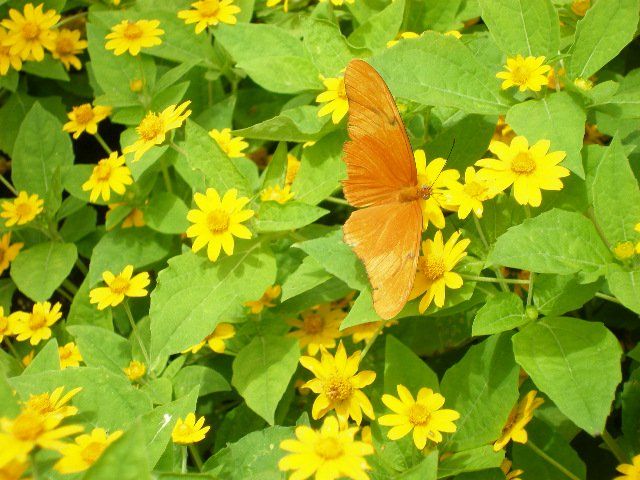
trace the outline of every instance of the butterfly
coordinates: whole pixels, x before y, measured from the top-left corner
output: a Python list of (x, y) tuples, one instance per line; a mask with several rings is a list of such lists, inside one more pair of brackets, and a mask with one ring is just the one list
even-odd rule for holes
[(418, 264), (422, 227), (421, 199), (428, 200), (432, 194), (432, 186), (419, 184), (413, 153), (405, 128), (393, 98), (385, 82), (375, 69), (364, 61), (355, 59), (348, 64), (344, 78), (349, 107), (348, 131), (350, 140), (342, 147), (347, 168), (347, 179), (343, 181), (344, 196), (351, 205), (360, 209), (353, 212), (343, 227), (343, 239), (363, 262), (373, 289), (373, 302), (376, 313), (384, 319), (390, 319), (399, 313), (406, 303), (412, 289)]

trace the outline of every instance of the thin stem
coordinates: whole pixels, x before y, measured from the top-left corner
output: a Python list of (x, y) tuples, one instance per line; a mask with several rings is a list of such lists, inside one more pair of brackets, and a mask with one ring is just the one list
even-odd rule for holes
[(65, 18), (58, 22), (56, 26), (56, 28), (60, 28), (60, 27), (69, 23), (75, 20), (83, 17), (87, 15), (88, 15), (88, 11), (83, 11)]
[(131, 326), (134, 336), (135, 336), (148, 367), (150, 369), (150, 373), (154, 373), (151, 370), (151, 363), (149, 355), (144, 344), (137, 328), (137, 326), (129, 306), (128, 301), (124, 301), (123, 305)]
[(474, 221), (475, 226), (482, 243), (487, 251), (490, 249), (489, 245), (484, 234), (482, 227), (478, 218), (473, 214), (472, 214)]
[(97, 131), (94, 136), (98, 142), (102, 147), (105, 151), (109, 156), (112, 152), (112, 151), (102, 137)]
[(201, 457), (197, 449), (194, 444), (189, 444), (188, 447), (190, 453), (199, 471), (202, 471), (204, 465)]
[(172, 185), (171, 178), (168, 168), (164, 159), (160, 161), (161, 165), (161, 169), (164, 182), (167, 192), (172, 194), (173, 193), (173, 189)]
[(182, 456), (181, 473), (186, 475), (187, 471), (187, 459), (188, 455), (186, 446), (182, 446)]
[(88, 269), (85, 264), (84, 264), (80, 258), (77, 258), (75, 263), (76, 267), (80, 270), (82, 274), (86, 276), (88, 273)]
[(530, 206), (527, 204), (524, 205), (525, 214), (527, 218), (531, 218), (532, 216)]
[(0, 182), (3, 183), (16, 197), (18, 194), (17, 190), (13, 187), (13, 186), (4, 176), (0, 174)]
[(594, 296), (617, 304), (622, 305), (622, 302), (616, 297), (606, 294), (599, 292), (597, 292)]
[(350, 205), (346, 200), (335, 197), (330, 197), (332, 196), (325, 198), (325, 201), (329, 201), (328, 202), (341, 205), (350, 206)]
[(553, 466), (567, 477), (572, 480), (580, 480), (579, 477), (574, 474), (561, 464), (551, 457), (534, 443), (530, 439), (526, 444), (531, 450), (543, 459)]
[(170, 145), (170, 147), (183, 156), (188, 158), (188, 155), (186, 151), (179, 147), (173, 142), (171, 142)]
[(535, 272), (530, 272), (530, 275), (528, 281), (528, 289), (527, 296), (526, 305), (529, 306), (532, 304), (533, 298), (533, 293), (535, 276)]
[(362, 360), (366, 355), (378, 337), (382, 332), (385, 327), (386, 322), (384, 320), (380, 320), (380, 325), (374, 334), (369, 340), (362, 351), (360, 358)]
[(56, 290), (58, 293), (70, 302), (73, 302), (73, 296), (61, 287), (58, 287)]
[(74, 295), (77, 294), (78, 290), (78, 288), (72, 282), (67, 279), (65, 279), (62, 284), (68, 291)]
[(466, 280), (483, 282), (494, 283), (498, 283), (515, 284), (522, 285), (529, 284), (529, 280), (515, 279), (508, 279), (506, 278), (502, 279), (491, 277), (470, 275), (466, 274), (460, 274), (462, 278)]
[(7, 346), (12, 355), (17, 359), (21, 366), (22, 365), (22, 359), (15, 348), (9, 337), (5, 337), (4, 339)]
[(605, 443), (608, 447), (611, 452), (615, 457), (620, 464), (624, 463), (628, 463), (628, 458), (617, 442), (609, 433), (605, 428), (601, 435), (601, 436)]

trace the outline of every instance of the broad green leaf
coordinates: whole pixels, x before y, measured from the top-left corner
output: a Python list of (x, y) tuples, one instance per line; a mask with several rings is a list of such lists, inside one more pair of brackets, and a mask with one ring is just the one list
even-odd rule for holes
[(16, 286), (13, 281), (9, 278), (0, 279), (0, 305), (4, 310), (6, 312), (10, 311), (12, 303), (13, 295), (16, 289)]
[[(96, 230), (97, 218), (97, 213), (95, 209), (89, 205), (85, 205), (84, 207), (66, 217), (65, 221), (59, 232), (60, 234), (66, 242), (76, 242)], [(71, 199), (75, 197), (67, 197)]]
[(43, 60), (38, 62), (27, 62), (23, 64), (22, 71), (35, 76), (68, 82), (70, 77), (60, 61), (56, 60), (49, 56), (45, 56)]
[(569, 51), (570, 56), (566, 63), (568, 75), (572, 78), (582, 78), (586, 79), (598, 71), (611, 60), (632, 40), (637, 28), (640, 9), (638, 0), (598, 0), (587, 11), (586, 15), (578, 22), (575, 34), (575, 40)]
[(70, 273), (78, 257), (76, 245), (69, 243), (46, 242), (37, 245), (27, 250), (22, 251), (11, 264), (11, 277), (20, 291), (35, 301), (45, 301), (49, 299)]
[(73, 335), (84, 362), (89, 367), (103, 367), (115, 373), (120, 374), (123, 372), (123, 368), (127, 367), (132, 358), (130, 343), (124, 337), (100, 327), (84, 325), (67, 326), (67, 330)]
[(331, 276), (314, 257), (307, 256), (300, 265), (286, 280), (282, 286), (282, 295), (281, 300), (284, 301), (303, 293), (323, 283), (331, 277)]
[(349, 37), (349, 42), (353, 45), (357, 47), (373, 49), (379, 49), (386, 48), (386, 43), (394, 38), (399, 31), (402, 23), (405, 10), (405, 0), (399, 0), (391, 3), (380, 12), (372, 16), (354, 30)]
[(487, 260), (492, 264), (532, 271), (539, 273), (553, 273), (566, 275), (580, 272), (585, 278), (595, 279), (603, 273), (604, 268), (611, 258), (610, 252), (600, 239), (594, 225), (581, 214), (557, 209), (553, 209), (525, 221), (521, 224), (513, 227), (499, 237)]
[(576, 99), (565, 92), (560, 92), (538, 100), (531, 100), (517, 104), (510, 108), (507, 114), (506, 121), (519, 135), (525, 136), (531, 145), (540, 140), (547, 140), (551, 141), (550, 152), (563, 151), (567, 154), (561, 165), (566, 167), (581, 178), (584, 178), (584, 170), (580, 152), (582, 148), (586, 115), (584, 108)]
[(640, 270), (636, 269), (631, 271), (627, 271), (615, 265), (611, 265), (607, 271), (606, 276), (607, 283), (611, 291), (620, 301), (625, 306), (636, 313), (640, 313)]
[(305, 30), (303, 43), (313, 62), (320, 73), (326, 77), (336, 77), (346, 67), (348, 63), (354, 56), (346, 40), (342, 34), (338, 25), (323, 18), (312, 17), (308, 20)]
[(539, 389), (549, 396), (561, 411), (578, 426), (592, 435), (596, 435), (602, 432), (610, 410), (616, 388), (621, 379), (620, 363), (621, 351), (620, 346), (615, 336), (600, 323), (561, 317), (547, 317), (541, 321), (527, 327), (513, 337), (513, 346), (516, 360), (530, 376)]
[(185, 232), (189, 225), (187, 218), (188, 209), (184, 202), (178, 197), (168, 192), (159, 192), (156, 194), (152, 194), (147, 205), (143, 208), (144, 220), (146, 225), (150, 228), (161, 233), (172, 234), (180, 234)]
[(397, 389), (397, 385), (401, 384), (408, 388), (415, 398), (421, 388), (426, 387), (431, 389), (436, 392), (440, 391), (438, 378), (428, 365), (409, 348), (393, 336), (387, 333), (385, 347), (384, 386), (384, 392), (398, 397)]
[(438, 464), (438, 458), (437, 451), (432, 451), (416, 466), (404, 472), (395, 478), (405, 480), (437, 480)]
[(274, 232), (299, 229), (314, 222), (329, 213), (329, 211), (315, 206), (292, 200), (283, 204), (273, 201), (266, 201), (261, 203), (256, 218), (256, 230), (259, 232)]
[(276, 409), (287, 388), (290, 381), (297, 368), (300, 355), (300, 349), (295, 339), (272, 336), (257, 336), (240, 351), (233, 362), (233, 371), (232, 384), (242, 396), (249, 407), (273, 426)]
[(406, 40), (372, 58), (372, 64), (384, 78), (394, 96), (414, 101), (426, 105), (458, 108), (468, 113), (495, 114), (504, 114), (509, 107), (509, 101), (499, 88), (499, 83), (495, 76), (495, 72), (489, 71), (462, 42), (453, 37), (431, 32), (427, 32), (419, 38)]
[(11, 418), (16, 416), (20, 411), (20, 407), (17, 400), (14, 395), (12, 388), (3, 374), (0, 374), (0, 415)]
[(51, 371), (56, 371), (60, 370), (60, 359), (58, 351), (58, 341), (53, 337), (51, 340), (47, 341), (42, 349), (37, 354), (28, 366), (23, 370), (23, 375), (31, 375)]
[(522, 299), (513, 293), (507, 292), (502, 292), (488, 298), (483, 307), (479, 309), (476, 315), (473, 326), (473, 336), (488, 335), (505, 331), (511, 330), (522, 325), (528, 321), (524, 314), (524, 309)]
[(498, 438), (518, 397), (518, 367), (514, 361), (509, 334), (493, 335), (477, 345), (471, 347), (459, 362), (447, 370), (441, 382), (441, 392), (446, 399), (445, 408), (450, 408), (459, 412), (461, 416), (456, 422), (457, 431), (449, 435), (449, 439), (445, 441), (445, 447), (452, 447), (457, 450), (464, 450), (481, 446)]
[(151, 356), (154, 368), (160, 366), (155, 364), (163, 354), (178, 353), (200, 341), (213, 331), (218, 323), (226, 317), (240, 316), (244, 311), (242, 303), (261, 297), (267, 287), (274, 284), (276, 271), (275, 259), (270, 251), (258, 242), (237, 250), (233, 256), (220, 258), (214, 264), (204, 255), (197, 255), (188, 251), (168, 261), (169, 266), (159, 273), (157, 280), (158, 284), (151, 295)]
[(578, 278), (574, 275), (550, 275), (543, 274), (535, 276), (535, 287), (533, 291), (534, 302), (539, 311), (547, 316), (557, 316), (578, 309), (591, 299), (600, 288), (602, 282), (599, 281), (591, 283), (585, 284), (580, 283)]
[(504, 451), (494, 452), (492, 446), (486, 445), (480, 447), (455, 453), (441, 462), (438, 469), (438, 478), (443, 478), (465, 472), (470, 472), (483, 470), (498, 467), (500, 467), (505, 455)]
[(609, 113), (618, 118), (636, 118), (640, 117), (640, 80), (640, 69), (636, 69), (629, 73), (621, 82), (618, 89), (613, 96), (601, 102), (596, 101), (594, 107)]
[(97, 309), (95, 304), (90, 304), (89, 285), (89, 277), (87, 276), (80, 286), (71, 304), (67, 317), (66, 325), (89, 325), (98, 326), (108, 330), (113, 330), (112, 317), (112, 309), (108, 308), (101, 311)]
[(636, 368), (631, 374), (629, 379), (624, 385), (620, 399), (622, 408), (622, 430), (625, 440), (630, 443), (635, 452), (640, 446), (640, 371)]
[(254, 139), (278, 141), (300, 142), (315, 141), (321, 138), (330, 130), (335, 128), (332, 123), (327, 121), (328, 117), (319, 118), (317, 114), (318, 108), (314, 106), (306, 105), (286, 109), (276, 116), (242, 129), (234, 131), (234, 134), (248, 138)]
[(288, 165), (288, 154), (286, 142), (280, 142), (277, 147), (263, 174), (262, 183), (262, 187), (263, 189), (276, 186), (282, 186), (285, 182)]
[(199, 396), (203, 396), (212, 393), (231, 390), (229, 384), (221, 374), (211, 368), (200, 365), (191, 365), (181, 369), (176, 375), (173, 380), (175, 393), (177, 397), (187, 395), (194, 385), (200, 385)]
[(479, 0), (482, 10), (482, 18), (500, 49), (510, 57), (520, 54), (525, 57), (545, 55), (548, 59), (558, 54), (560, 39), (560, 32), (558, 15), (551, 0)]

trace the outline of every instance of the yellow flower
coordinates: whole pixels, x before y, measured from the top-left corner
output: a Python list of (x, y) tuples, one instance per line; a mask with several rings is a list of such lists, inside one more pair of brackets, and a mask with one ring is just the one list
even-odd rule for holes
[(420, 34), (414, 32), (408, 31), (406, 32), (400, 33), (396, 38), (387, 42), (386, 45), (387, 49), (392, 47), (398, 43), (403, 39), (418, 38), (420, 37)]
[(617, 244), (613, 249), (614, 256), (620, 260), (626, 260), (634, 256), (636, 252), (635, 251), (635, 245), (630, 241), (626, 241)]
[(0, 480), (19, 480), (23, 478), (23, 475), (29, 466), (29, 461), (22, 461), (12, 460), (5, 465), (0, 468)]
[(511, 440), (518, 443), (524, 444), (528, 441), (528, 436), (525, 427), (533, 418), (533, 411), (545, 402), (542, 398), (536, 398), (537, 391), (533, 390), (528, 393), (513, 409), (510, 414), (506, 424), (503, 428), (500, 438), (494, 443), (493, 447), (494, 451), (498, 451), (505, 447)]
[(128, 153), (135, 152), (134, 161), (138, 161), (146, 152), (154, 146), (162, 144), (166, 138), (166, 134), (170, 131), (181, 127), (185, 120), (193, 112), (187, 109), (191, 102), (187, 101), (179, 105), (171, 105), (158, 114), (149, 111), (136, 129), (139, 138), (134, 144), (123, 149), (123, 153)]
[(233, 25), (237, 23), (236, 15), (241, 11), (240, 7), (234, 4), (234, 0), (200, 0), (191, 4), (192, 9), (179, 11), (178, 17), (185, 20), (186, 25), (196, 23), (195, 32), (198, 34), (205, 30), (208, 26), (215, 26), (221, 23)]
[(291, 185), (295, 179), (299, 170), (301, 163), (295, 156), (289, 153), (287, 156), (287, 164), (285, 181), (285, 185)]
[(44, 415), (29, 409), (25, 409), (15, 419), (0, 418), (0, 443), (3, 447), (0, 451), (0, 468), (13, 460), (20, 462), (25, 462), (29, 453), (37, 446), (48, 449), (57, 449), (64, 445), (62, 438), (81, 432), (83, 428), (78, 425), (59, 426), (64, 417), (57, 415)]
[(457, 181), (449, 185), (449, 190), (446, 195), (446, 204), (451, 206), (457, 209), (459, 219), (465, 219), (472, 210), (478, 218), (481, 218), (483, 213), (483, 202), (495, 196), (496, 192), (493, 191), (491, 182), (487, 178), (479, 177), (473, 167), (468, 167), (465, 171), (465, 181), (463, 185)]
[(250, 239), (252, 235), (249, 229), (241, 224), (255, 215), (253, 210), (243, 209), (250, 201), (247, 197), (236, 198), (238, 193), (236, 189), (229, 189), (221, 200), (216, 189), (208, 188), (205, 194), (195, 193), (194, 200), (198, 208), (188, 211), (187, 219), (193, 224), (186, 230), (187, 237), (195, 239), (192, 246), (192, 251), (197, 252), (206, 245), (208, 257), (213, 263), (218, 259), (221, 247), (227, 255), (232, 255), (234, 248), (234, 236), (243, 239)]
[(5, 46), (4, 43), (8, 37), (7, 31), (0, 27), (0, 76), (3, 76), (7, 74), (10, 67), (17, 71), (21, 70), (22, 66), (22, 60), (19, 54), (11, 54), (11, 49), (9, 46)]
[(222, 322), (218, 324), (212, 333), (210, 334), (203, 340), (197, 344), (183, 351), (182, 353), (196, 353), (202, 349), (205, 345), (208, 345), (210, 349), (216, 353), (223, 354), (226, 348), (225, 340), (227, 340), (234, 337), (236, 333), (235, 327), (231, 324)]
[(510, 143), (511, 141), (516, 135), (512, 128), (505, 122), (504, 116), (499, 116), (494, 133), (492, 137), (492, 141), (500, 141), (506, 143)]
[(573, 0), (571, 5), (571, 9), (573, 13), (579, 16), (583, 17), (591, 6), (591, 0)]
[(130, 381), (134, 382), (143, 377), (146, 372), (146, 368), (145, 364), (141, 362), (136, 360), (132, 360), (127, 367), (123, 368), (123, 371)]
[(132, 277), (134, 269), (132, 265), (127, 265), (118, 275), (114, 275), (112, 272), (108, 271), (103, 272), (102, 277), (108, 287), (99, 287), (90, 291), (90, 303), (97, 303), (98, 310), (103, 310), (109, 306), (114, 307), (120, 304), (127, 297), (145, 297), (149, 292), (145, 289), (150, 283), (149, 274), (146, 272), (142, 272)]
[(33, 305), (31, 313), (25, 312), (17, 312), (12, 315), (15, 320), (12, 326), (12, 330), (18, 341), (22, 341), (29, 340), (31, 345), (38, 345), (41, 340), (45, 340), (50, 338), (52, 334), (50, 327), (62, 318), (61, 305), (58, 301), (52, 306), (50, 302), (38, 302)]
[(504, 91), (513, 86), (518, 86), (520, 92), (529, 89), (536, 92), (541, 90), (542, 86), (547, 85), (548, 80), (545, 75), (552, 67), (544, 64), (545, 60), (544, 56), (537, 57), (529, 56), (525, 58), (519, 54), (516, 57), (507, 59), (506, 70), (496, 74), (496, 77), (504, 80), (501, 87)]
[(334, 409), (342, 427), (346, 426), (350, 416), (359, 426), (362, 420), (362, 412), (371, 419), (375, 418), (373, 408), (368, 398), (360, 389), (370, 385), (376, 379), (376, 373), (372, 371), (362, 371), (358, 373), (361, 351), (357, 351), (348, 358), (344, 346), (341, 341), (336, 351), (335, 357), (322, 347), (321, 360), (307, 356), (300, 357), (301, 365), (312, 372), (317, 377), (307, 382), (303, 385), (318, 395), (313, 404), (312, 411), (312, 418), (318, 419)]
[[(351, 335), (353, 343), (358, 343), (362, 341), (369, 341), (378, 331), (383, 323), (383, 321), (376, 321), (360, 324), (346, 329), (341, 333), (345, 336)], [(384, 323), (384, 328), (388, 328), (399, 323), (393, 319)]]
[(43, 207), (44, 201), (36, 194), (29, 195), (24, 191), (20, 191), (17, 197), (11, 201), (2, 201), (2, 210), (0, 217), (7, 219), (5, 223), (6, 228), (15, 225), (23, 225), (33, 220), (37, 215), (43, 211)]
[(316, 97), (316, 103), (324, 103), (317, 113), (318, 117), (322, 117), (331, 114), (331, 119), (334, 124), (339, 124), (343, 117), (347, 114), (349, 106), (346, 94), (344, 79), (343, 77), (325, 78), (321, 77), (326, 90)]
[(511, 470), (512, 465), (512, 461), (505, 458), (502, 462), (500, 467), (503, 473), (505, 474), (506, 480), (522, 480), (518, 477), (524, 473), (522, 469)]
[(251, 301), (245, 302), (244, 306), (250, 307), (250, 311), (254, 314), (260, 314), (265, 307), (271, 307), (275, 306), (275, 303), (271, 303), (280, 296), (281, 292), (281, 285), (274, 285), (267, 288), (261, 298), (255, 301)]
[(103, 106), (95, 106), (88, 103), (72, 108), (72, 111), (67, 114), (69, 121), (63, 125), (64, 132), (73, 133), (73, 138), (77, 140), (84, 131), (94, 136), (98, 131), (98, 124), (109, 116), (112, 111), (111, 107)]
[(283, 188), (279, 185), (275, 185), (277, 186), (269, 187), (261, 191), (260, 196), (261, 201), (274, 201), (280, 204), (284, 204), (293, 199), (295, 194), (290, 191), (290, 185), (285, 185)]
[(22, 13), (15, 9), (10, 9), (9, 18), (2, 20), (1, 24), (8, 30), (8, 35), (3, 41), (3, 46), (10, 46), (10, 55), (19, 55), (24, 60), (42, 61), (44, 57), (44, 49), (53, 50), (55, 45), (55, 32), (50, 29), (60, 20), (60, 15), (53, 10), (43, 11), (44, 4), (40, 4), (36, 7), (31, 3), (26, 3)]
[(470, 242), (469, 238), (458, 241), (461, 232), (454, 232), (445, 245), (441, 231), (437, 231), (433, 240), (428, 239), (422, 243), (423, 256), (419, 258), (417, 271), (412, 292), (409, 297), (411, 300), (425, 293), (419, 304), (419, 310), (421, 314), (433, 303), (441, 309), (444, 305), (446, 288), (457, 289), (462, 288), (463, 282), (462, 277), (453, 271), (458, 262), (467, 255), (465, 251)]
[(58, 450), (62, 457), (54, 464), (54, 469), (63, 474), (76, 473), (86, 470), (98, 460), (109, 445), (122, 436), (123, 432), (119, 430), (108, 435), (103, 428), (94, 428), (90, 434), (84, 434), (79, 436), (74, 439), (74, 443), (68, 443), (61, 446)]
[(100, 160), (93, 170), (88, 180), (82, 186), (82, 191), (91, 191), (90, 196), (90, 201), (94, 202), (101, 196), (104, 201), (109, 201), (111, 197), (111, 190), (120, 195), (124, 195), (127, 185), (133, 184), (133, 181), (130, 170), (125, 164), (125, 157), (118, 155), (118, 152), (112, 152), (108, 158)]
[(61, 369), (63, 370), (68, 367), (78, 367), (83, 360), (80, 352), (77, 346), (74, 342), (70, 342), (62, 346), (58, 347), (59, 356)]
[[(354, 0), (330, 0), (331, 3), (336, 6), (341, 6), (346, 3), (348, 4), (352, 4), (356, 1)], [(321, 3), (323, 3), (327, 1), (328, 0), (320, 0)]]
[(551, 143), (547, 140), (540, 140), (529, 148), (529, 144), (524, 136), (516, 136), (509, 145), (495, 141), (490, 144), (489, 150), (496, 155), (498, 159), (485, 158), (476, 162), (477, 166), (483, 167), (478, 173), (479, 177), (484, 177), (492, 181), (495, 191), (502, 191), (513, 185), (515, 199), (519, 204), (537, 207), (541, 205), (541, 190), (560, 190), (564, 187), (560, 178), (568, 176), (570, 172), (567, 168), (558, 165), (566, 156), (565, 152), (559, 151), (547, 153)]
[(451, 36), (457, 39), (459, 39), (463, 36), (462, 35), (458, 30), (452, 30), (445, 32), (444, 35), (449, 36)]
[(221, 130), (213, 129), (209, 132), (209, 136), (214, 139), (222, 151), (230, 158), (240, 158), (246, 155), (242, 152), (250, 145), (244, 141), (244, 137), (235, 137), (231, 135), (231, 128), (225, 128)]
[(583, 78), (576, 78), (574, 81), (574, 85), (578, 88), (584, 91), (587, 91), (592, 89), (594, 84), (592, 80)]
[(564, 83), (562, 79), (566, 76), (566, 70), (563, 68), (559, 68), (557, 74), (554, 68), (550, 70), (547, 76), (547, 87), (554, 90), (558, 90), (564, 88)]
[[(122, 228), (141, 227), (145, 225), (144, 216), (143, 211), (138, 208), (134, 207), (124, 220), (122, 222), (120, 226)], [(121, 203), (116, 203), (108, 205), (108, 210), (106, 214), (107, 218), (111, 214), (113, 210), (120, 206), (125, 204)]]
[(81, 32), (78, 30), (71, 30), (62, 28), (56, 32), (54, 47), (51, 52), (54, 59), (59, 59), (63, 64), (66, 70), (70, 70), (71, 66), (78, 70), (82, 68), (81, 62), (77, 55), (81, 54), (88, 46), (88, 42), (85, 40), (81, 40)]
[(0, 306), (0, 342), (2, 342), (5, 336), (8, 337), (13, 335), (11, 327), (13, 322), (12, 316), (5, 316), (4, 312), (4, 308)]
[(22, 358), (22, 363), (24, 367), (25, 367), (29, 366), (32, 362), (34, 358), (35, 354), (35, 350), (33, 348), (29, 353)]
[(24, 244), (20, 242), (10, 244), (11, 236), (11, 232), (9, 232), (0, 237), (0, 275), (9, 267), (11, 262), (16, 258)]
[(129, 87), (131, 92), (137, 93), (141, 92), (144, 88), (144, 81), (141, 79), (134, 79), (130, 81)]
[(295, 431), (296, 439), (288, 439), (280, 442), (280, 448), (291, 453), (283, 457), (278, 464), (278, 468), (282, 471), (296, 470), (289, 478), (293, 480), (299, 480), (308, 478), (313, 475), (317, 480), (334, 480), (340, 478), (348, 478), (356, 480), (368, 480), (369, 476), (365, 472), (371, 468), (363, 457), (374, 454), (373, 445), (353, 439), (359, 428), (341, 429), (335, 417), (327, 417), (318, 431), (306, 426), (298, 426)]
[(156, 20), (139, 20), (135, 22), (131, 22), (124, 20), (111, 28), (111, 32), (104, 37), (108, 40), (105, 45), (106, 50), (114, 50), (114, 54), (118, 56), (128, 51), (131, 55), (136, 56), (140, 53), (141, 49), (159, 45), (163, 42), (159, 37), (164, 34), (164, 30), (158, 28), (160, 21)]
[(426, 229), (430, 222), (437, 228), (441, 229), (445, 227), (445, 221), (442, 209), (445, 199), (445, 189), (459, 178), (460, 173), (453, 169), (445, 169), (446, 164), (446, 160), (442, 158), (437, 158), (433, 160), (427, 165), (425, 152), (419, 149), (414, 152), (414, 156), (418, 177), (418, 185), (426, 189), (427, 193), (426, 198), (422, 197), (420, 203), (423, 215), (423, 228)]
[(336, 339), (342, 336), (340, 329), (341, 322), (346, 316), (346, 312), (339, 308), (333, 308), (328, 304), (323, 304), (312, 308), (301, 313), (302, 320), (288, 320), (287, 323), (298, 329), (288, 333), (288, 336), (297, 338), (301, 349), (307, 348), (308, 355), (316, 356), (321, 347), (330, 348), (334, 348), (336, 344)]
[(398, 397), (387, 394), (382, 395), (382, 402), (395, 413), (379, 417), (378, 421), (381, 425), (394, 427), (389, 430), (387, 437), (391, 440), (398, 440), (413, 431), (413, 440), (416, 447), (421, 450), (425, 447), (428, 439), (439, 444), (443, 438), (441, 432), (451, 433), (456, 431), (456, 426), (453, 422), (461, 417), (456, 410), (442, 409), (446, 399), (439, 393), (434, 393), (431, 389), (424, 387), (419, 390), (416, 399), (404, 385), (397, 385)]
[(29, 399), (24, 404), (24, 410), (31, 410), (43, 416), (51, 416), (65, 418), (77, 414), (78, 410), (77, 408), (68, 404), (74, 396), (78, 394), (82, 389), (81, 387), (72, 389), (63, 396), (64, 388), (62, 386), (55, 389), (50, 393), (45, 393), (34, 395), (30, 395)]
[(640, 454), (633, 457), (631, 464), (621, 464), (615, 469), (623, 475), (617, 477), (613, 480), (637, 480), (640, 476)]
[(210, 430), (210, 426), (204, 426), (205, 416), (201, 417), (196, 421), (195, 413), (188, 413), (183, 421), (180, 417), (178, 420), (172, 431), (172, 441), (177, 444), (183, 445), (187, 445), (199, 442), (205, 438), (206, 433)]
[[(273, 7), (277, 5), (283, 1), (283, 0), (267, 0), (266, 5), (268, 7)], [(285, 13), (288, 12), (288, 8), (289, 0), (284, 0), (284, 1), (283, 9)]]

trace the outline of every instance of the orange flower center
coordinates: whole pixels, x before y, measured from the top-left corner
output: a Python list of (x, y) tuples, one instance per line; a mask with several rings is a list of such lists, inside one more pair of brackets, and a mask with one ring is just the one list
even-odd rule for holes
[(217, 17), (219, 13), (220, 9), (220, 5), (218, 0), (211, 0), (209, 1), (202, 2), (198, 8), (198, 12), (202, 18), (210, 18)]
[(334, 375), (325, 382), (323, 387), (324, 393), (332, 402), (337, 403), (342, 402), (350, 398), (353, 392), (353, 386), (345, 377), (338, 375)]
[(512, 81), (516, 84), (523, 85), (527, 83), (530, 79), (531, 71), (525, 66), (516, 66), (511, 72)]
[(51, 402), (48, 394), (44, 393), (45, 394), (33, 395), (28, 399), (28, 408), (32, 410), (41, 414), (52, 413), (55, 409), (54, 405)]
[(60, 359), (65, 360), (63, 359), (68, 359), (72, 356), (72, 352), (73, 353), (71, 348), (63, 348), (59, 350), (59, 355)]
[(156, 139), (159, 135), (163, 133), (164, 127), (163, 121), (155, 114), (149, 113), (143, 120), (137, 128), (137, 132), (143, 140), (147, 141), (151, 141)]
[(225, 210), (221, 209), (215, 209), (207, 214), (206, 220), (208, 228), (212, 234), (219, 234), (228, 230), (230, 220), (229, 215)]
[(90, 104), (85, 104), (80, 106), (73, 108), (73, 112), (75, 117), (76, 123), (83, 125), (90, 123), (94, 118), (94, 113), (93, 109)]
[(464, 193), (473, 198), (479, 197), (485, 194), (487, 190), (483, 185), (477, 182), (471, 182), (471, 183), (464, 185)]
[(34, 411), (26, 410), (15, 419), (11, 429), (11, 432), (16, 439), (23, 441), (35, 441), (45, 430), (42, 416)]
[(26, 202), (22, 203), (23, 202), (19, 203), (15, 203), (15, 212), (18, 217), (27, 217), (31, 215), (33, 211), (31, 204)]
[(69, 55), (73, 53), (75, 49), (75, 44), (72, 39), (66, 37), (62, 37), (57, 39), (56, 46), (56, 50), (58, 54), (65, 55)]
[(34, 331), (42, 328), (46, 326), (47, 320), (43, 314), (39, 313), (31, 313), (28, 323), (30, 330)]
[(22, 34), (25, 39), (30, 40), (34, 40), (40, 36), (41, 30), (38, 24), (32, 21), (27, 21), (22, 27)]
[(423, 405), (416, 403), (414, 403), (410, 408), (408, 412), (408, 418), (410, 423), (414, 425), (426, 425), (429, 420), (431, 415), (427, 408)]
[(107, 443), (97, 442), (91, 442), (85, 446), (82, 450), (80, 454), (83, 460), (88, 464), (93, 464), (102, 454), (107, 447)]
[(531, 156), (529, 152), (520, 152), (512, 159), (511, 164), (511, 169), (514, 173), (519, 174), (529, 174), (533, 172), (536, 168), (536, 162)]
[(130, 286), (130, 282), (120, 276), (116, 276), (111, 283), (109, 287), (112, 292), (116, 294), (125, 294), (127, 290), (128, 290)]
[(311, 334), (318, 334), (323, 330), (324, 326), (324, 321), (321, 315), (314, 313), (310, 313), (304, 317), (303, 324), (303, 328), (306, 333)]
[(143, 29), (136, 23), (128, 23), (124, 29), (123, 35), (126, 39), (131, 41), (140, 39), (144, 33)]
[(109, 180), (112, 172), (112, 168), (110, 164), (105, 160), (101, 160), (95, 168), (94, 166), (94, 173), (97, 180), (101, 182), (105, 182)]
[(326, 460), (332, 460), (338, 458), (344, 454), (344, 450), (341, 444), (337, 438), (333, 437), (327, 437), (319, 440), (315, 446), (314, 450), (317, 455)]
[(443, 257), (428, 256), (430, 257), (420, 257), (418, 267), (422, 273), (426, 276), (428, 280), (434, 281), (442, 277), (446, 271), (446, 266)]
[(185, 423), (180, 424), (176, 429), (176, 433), (180, 436), (185, 437), (191, 434), (192, 430), (190, 426)]

